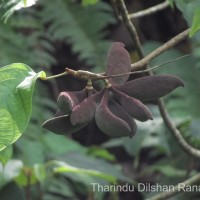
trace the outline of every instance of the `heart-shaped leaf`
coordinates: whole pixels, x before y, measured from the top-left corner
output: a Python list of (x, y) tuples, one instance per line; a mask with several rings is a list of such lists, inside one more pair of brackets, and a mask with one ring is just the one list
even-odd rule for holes
[(184, 85), (183, 81), (179, 78), (175, 76), (171, 75), (155, 75), (153, 76), (148, 76), (140, 78), (130, 81), (127, 82), (122, 85), (119, 85), (113, 86), (117, 89), (125, 93), (130, 96), (140, 100), (143, 101), (155, 100), (168, 94), (175, 89), (180, 86), (184, 86)]
[[(113, 75), (126, 73), (131, 71), (131, 60), (128, 52), (124, 47), (126, 46), (122, 43), (118, 42), (114, 42), (111, 47), (108, 54), (107, 61), (107, 66), (106, 75)], [(109, 78), (109, 81), (113, 84), (121, 84), (127, 81), (129, 77), (129, 75), (126, 75), (124, 76)]]
[(33, 70), (26, 65), (21, 63), (16, 63), (0, 68), (0, 100), (1, 98), (0, 107), (0, 150), (4, 149), (7, 146), (11, 144), (17, 140), (21, 135), (23, 133), (29, 122), (32, 110), (32, 96), (35, 85), (36, 79), (39, 77), (45, 77), (45, 72), (40, 72), (36, 74)]

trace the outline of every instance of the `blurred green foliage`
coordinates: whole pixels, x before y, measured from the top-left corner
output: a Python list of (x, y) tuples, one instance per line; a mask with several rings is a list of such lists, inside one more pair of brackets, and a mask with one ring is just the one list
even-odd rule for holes
[[(90, 182), (98, 182), (102, 184), (108, 184), (113, 182), (134, 184), (138, 181), (165, 184), (175, 184), (182, 181), (187, 177), (195, 173), (199, 168), (199, 162), (185, 154), (164, 125), (156, 105), (148, 104), (154, 116), (154, 121), (143, 123), (138, 123), (138, 132), (133, 139), (125, 138), (108, 140), (100, 145), (85, 146), (69, 137), (55, 135), (42, 129), (40, 124), (53, 115), (57, 107), (56, 102), (52, 94), (53, 87), (41, 81), (36, 84), (36, 90), (33, 99), (33, 113), (29, 125), (22, 138), (13, 145), (0, 152), (0, 200), (24, 200), (29, 193), (32, 200), (65, 200), (84, 199), (91, 198), (99, 200), (104, 200), (108, 194), (97, 192), (93, 194)], [(104, 2), (100, 1), (83, 0), (79, 3), (68, 0), (51, 1), (47, 0), (39, 0), (34, 7), (17, 10), (13, 10), (14, 3), (9, 5), (9, 1), (2, 1), (0, 9), (0, 15), (6, 19), (7, 23), (2, 20), (0, 26), (0, 67), (15, 62), (22, 62), (30, 66), (36, 71), (44, 70), (52, 74), (52, 68), (60, 64), (56, 57), (57, 45), (70, 45), (72, 52), (77, 55), (78, 62), (83, 62), (94, 71), (104, 71), (106, 53), (111, 41), (106, 38), (108, 31), (107, 26), (116, 22), (111, 6)], [(200, 83), (199, 74), (200, 38), (198, 32), (192, 39), (192, 51), (194, 55), (176, 62), (156, 71), (156, 73), (167, 73), (179, 75), (186, 83), (185, 89), (180, 89), (165, 98), (168, 109), (174, 122), (189, 143), (198, 148), (200, 147), (200, 131), (199, 124), (200, 116), (199, 103), (200, 95), (199, 91)], [(195, 17), (192, 34), (199, 30), (198, 13), (194, 15), (194, 8), (199, 7), (198, 1), (174, 1), (190, 25)], [(182, 55), (178, 50), (173, 49), (152, 61), (151, 67)], [(147, 42), (144, 46), (146, 55), (161, 44), (154, 42)], [(182, 200), (195, 199), (196, 194), (186, 194), (173, 198)], [(119, 194), (110, 194), (108, 198), (119, 199)], [(153, 195), (149, 193), (143, 193), (143, 198)]]

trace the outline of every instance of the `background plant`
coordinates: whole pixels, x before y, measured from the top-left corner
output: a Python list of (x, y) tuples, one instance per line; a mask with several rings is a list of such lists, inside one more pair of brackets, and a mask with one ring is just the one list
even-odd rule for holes
[[(197, 160), (185, 154), (171, 135), (164, 124), (156, 106), (152, 104), (148, 106), (154, 114), (154, 121), (139, 126), (139, 132), (134, 139), (112, 139), (97, 136), (95, 127), (90, 127), (72, 136), (76, 141), (68, 137), (57, 136), (45, 131), (40, 127), (42, 122), (50, 117), (57, 108), (55, 99), (59, 91), (81, 89), (83, 82), (69, 77), (64, 77), (47, 82), (37, 81), (33, 99), (33, 113), (28, 127), (21, 138), (12, 146), (8, 147), (2, 151), (0, 156), (2, 161), (0, 179), (1, 190), (0, 195), (1, 199), (75, 199), (88, 198), (99, 199), (118, 198), (129, 199), (139, 195), (138, 199), (143, 199), (153, 194), (114, 194), (92, 193), (90, 183), (101, 181), (103, 185), (109, 182), (128, 182), (133, 183), (139, 181), (155, 183), (154, 182), (175, 184), (196, 173), (200, 165)], [(84, 5), (94, 3), (94, 4), (84, 8), (81, 3), (61, 0), (56, 2), (45, 1), (37, 1), (36, 6), (17, 11), (11, 17), (7, 19), (7, 23), (1, 23), (0, 36), (1, 47), (0, 56), (1, 67), (16, 62), (25, 63), (36, 71), (45, 71), (49, 74), (54, 73), (58, 74), (64, 70), (61, 66), (80, 69), (103, 72), (107, 50), (111, 43), (109, 31), (113, 28), (111, 24), (117, 23), (111, 5), (100, 1), (95, 5), (96, 1), (82, 1)], [(197, 33), (193, 38), (183, 44), (183, 52), (181, 48), (172, 50), (161, 55), (151, 62), (152, 66), (177, 57), (192, 51), (195, 55), (176, 62), (156, 71), (158, 73), (168, 73), (175, 74), (183, 78), (187, 86), (184, 90), (178, 91), (165, 99), (167, 107), (171, 115), (171, 119), (187, 140), (195, 147), (199, 147), (199, 130), (198, 126), (199, 118), (199, 80), (198, 76), (199, 72), (199, 47), (199, 37)], [(198, 30), (199, 8), (197, 1), (173, 1), (182, 12), (190, 25), (193, 24), (190, 34), (192, 35)], [(149, 40), (143, 45), (146, 55), (162, 44)], [(5, 20), (5, 14), (11, 12), (14, 5), (8, 4), (10, 1), (2, 1), (1, 13)], [(132, 45), (126, 45), (130, 51), (133, 63), (137, 61), (137, 55)], [(173, 198), (179, 199), (198, 198), (197, 194), (190, 193)], [(119, 164), (125, 171), (125, 176), (119, 169)], [(176, 7), (175, 9), (171, 14), (177, 13)]]

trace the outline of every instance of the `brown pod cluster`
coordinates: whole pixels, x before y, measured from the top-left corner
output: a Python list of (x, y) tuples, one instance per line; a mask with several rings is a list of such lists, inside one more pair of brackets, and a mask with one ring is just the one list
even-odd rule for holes
[[(157, 99), (168, 94), (179, 86), (184, 86), (183, 81), (178, 77), (171, 75), (157, 75), (144, 77), (133, 80), (127, 82), (129, 75), (109, 78), (111, 85), (110, 87), (102, 89), (101, 91), (88, 94), (85, 89), (81, 91), (71, 92), (61, 92), (58, 98), (58, 107), (59, 109), (55, 117), (46, 121), (43, 125), (43, 127), (57, 134), (64, 134), (76, 132), (95, 119), (95, 121), (99, 129), (105, 134), (111, 137), (118, 137), (127, 136), (132, 137), (135, 135), (137, 128), (135, 120), (136, 119), (143, 122), (153, 118), (151, 113), (148, 108), (142, 103), (144, 102)], [(131, 61), (128, 53), (124, 46), (124, 44), (116, 41), (111, 47), (108, 54), (106, 75), (111, 75), (127, 73), (131, 71)], [(113, 96), (116, 98), (111, 98)]]

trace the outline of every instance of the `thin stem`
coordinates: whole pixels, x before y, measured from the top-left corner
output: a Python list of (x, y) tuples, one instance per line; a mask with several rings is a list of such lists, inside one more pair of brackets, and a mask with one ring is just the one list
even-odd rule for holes
[(37, 189), (39, 194), (38, 197), (39, 195), (39, 200), (43, 200), (43, 192), (41, 187), (41, 183), (39, 181), (37, 184)]
[(136, 18), (147, 16), (153, 14), (166, 8), (170, 6), (169, 2), (166, 0), (166, 1), (159, 4), (146, 9), (135, 13), (129, 14), (129, 16), (131, 19)]
[(185, 187), (193, 185), (195, 184), (199, 182), (200, 182), (200, 173), (197, 174), (191, 178), (190, 178), (183, 182), (178, 184), (179, 185), (176, 185), (172, 191), (163, 192), (152, 197), (145, 200), (164, 200), (174, 196), (179, 193), (182, 192), (184, 192), (184, 189), (182, 188), (187, 188)]
[(119, 74), (106, 76), (102, 76), (101, 79), (116, 77), (124, 76), (125, 75), (136, 74), (149, 72), (158, 68), (167, 64), (177, 61), (181, 59), (192, 55), (193, 54), (189, 54), (182, 56), (172, 60), (164, 62), (165, 63), (160, 64), (150, 68), (144, 69), (146, 70), (136, 71), (125, 73)]
[(47, 77), (41, 77), (40, 79), (44, 80), (48, 80), (60, 77), (67, 75), (69, 74), (65, 71), (66, 72), (64, 72), (60, 74), (55, 75)]
[(26, 200), (31, 200), (31, 189), (30, 191), (31, 187), (30, 189), (31, 185), (31, 178), (32, 174), (30, 170), (28, 169), (27, 168), (26, 175), (27, 181), (27, 185), (25, 189), (26, 190), (25, 194), (26, 192)]

